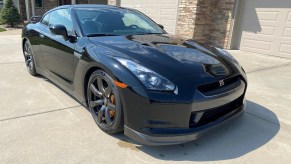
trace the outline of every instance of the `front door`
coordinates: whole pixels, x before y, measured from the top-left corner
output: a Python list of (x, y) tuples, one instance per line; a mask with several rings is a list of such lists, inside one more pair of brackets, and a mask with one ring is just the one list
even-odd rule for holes
[(73, 23), (69, 9), (60, 9), (52, 12), (51, 15), (48, 28), (46, 29), (44, 34), (45, 36), (45, 47), (49, 52), (43, 56), (44, 61), (46, 69), (52, 76), (65, 86), (69, 86), (72, 84), (74, 76), (74, 53), (75, 43), (70, 42), (69, 40), (65, 40), (61, 35), (55, 35), (50, 31), (49, 27), (53, 25), (59, 24), (65, 26), (70, 36), (74, 35)]

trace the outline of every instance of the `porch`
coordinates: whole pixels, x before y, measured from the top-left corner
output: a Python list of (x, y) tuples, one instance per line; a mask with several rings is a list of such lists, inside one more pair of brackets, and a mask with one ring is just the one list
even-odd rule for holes
[(46, 12), (55, 7), (63, 5), (76, 4), (111, 4), (110, 1), (108, 3), (108, 0), (19, 0), (19, 9), (23, 20), (28, 20), (32, 17), (30, 16), (40, 16), (44, 14)]

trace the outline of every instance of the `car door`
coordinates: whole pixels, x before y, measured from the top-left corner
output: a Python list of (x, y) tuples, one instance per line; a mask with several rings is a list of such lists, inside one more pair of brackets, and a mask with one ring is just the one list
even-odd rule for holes
[(47, 55), (47, 53), (50, 53), (50, 50), (47, 44), (46, 38), (44, 34), (47, 33), (46, 30), (48, 28), (49, 22), (50, 17), (51, 13), (46, 13), (42, 18), (40, 22), (36, 24), (39, 24), (38, 33), (37, 41), (39, 48), (39, 52), (34, 55), (39, 59), (35, 62), (38, 64), (38, 71), (42, 71), (43, 74), (46, 68), (45, 65), (43, 58), (43, 56)]
[(50, 17), (49, 24), (43, 31), (43, 39), (44, 41), (42, 47), (43, 54), (43, 58), (45, 65), (46, 69), (54, 80), (56, 80), (68, 88), (70, 88), (73, 81), (74, 75), (74, 53), (75, 43), (68, 41), (70, 40), (65, 40), (62, 36), (53, 34), (50, 29), (51, 26), (58, 24), (63, 25), (66, 27), (69, 36), (75, 35), (74, 32), (73, 23), (72, 18), (70, 13), (70, 9), (58, 9), (53, 11), (52, 10)]

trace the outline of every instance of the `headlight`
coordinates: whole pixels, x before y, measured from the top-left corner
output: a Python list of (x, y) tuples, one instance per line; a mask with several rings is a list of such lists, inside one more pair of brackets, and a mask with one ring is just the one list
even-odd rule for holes
[(145, 86), (148, 90), (170, 91), (174, 91), (174, 89), (176, 94), (177, 89), (175, 85), (167, 79), (153, 71), (138, 64), (130, 60), (122, 58), (115, 57), (119, 62), (130, 70)]
[(223, 55), (224, 55), (229, 58), (229, 59), (233, 61), (237, 64), (239, 64), (237, 60), (228, 52), (224, 49), (219, 48), (215, 47), (214, 48), (218, 51)]

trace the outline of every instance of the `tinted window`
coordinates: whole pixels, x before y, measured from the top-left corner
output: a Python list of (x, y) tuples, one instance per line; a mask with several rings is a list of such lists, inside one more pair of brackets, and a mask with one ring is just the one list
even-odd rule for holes
[(126, 9), (84, 9), (80, 8), (76, 10), (78, 20), (79, 20), (82, 30), (85, 35), (96, 34), (124, 35), (137, 35), (153, 33), (164, 33), (162, 29), (155, 23), (150, 19), (144, 15), (138, 12), (133, 11)]
[(54, 25), (58, 24), (63, 25), (65, 26), (67, 30), (69, 35), (72, 35), (74, 30), (73, 29), (73, 24), (69, 9), (58, 9), (60, 10), (56, 10), (51, 13), (51, 19), (50, 17), (49, 25)]
[(41, 23), (45, 25), (48, 25), (49, 23), (50, 15), (52, 14), (49, 13), (47, 14), (42, 18)]

